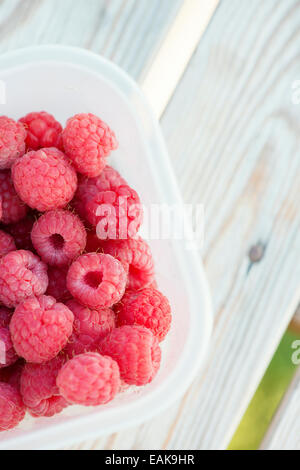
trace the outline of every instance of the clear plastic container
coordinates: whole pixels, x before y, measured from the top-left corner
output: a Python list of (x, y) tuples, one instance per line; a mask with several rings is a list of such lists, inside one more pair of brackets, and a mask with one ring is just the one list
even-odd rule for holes
[[(57, 46), (44, 46), (20, 50), (1, 56), (0, 79), (6, 83), (6, 104), (0, 104), (0, 114), (17, 118), (31, 111), (46, 110), (52, 113), (63, 123), (69, 117), (78, 112), (91, 112), (102, 117), (116, 132), (121, 146), (110, 161), (139, 192), (142, 200), (146, 205), (153, 203), (180, 204), (181, 200), (160, 128), (138, 86), (119, 68), (103, 58), (83, 50)], [(186, 249), (181, 241), (150, 241), (156, 263), (157, 277), (160, 289), (170, 298), (173, 314), (173, 324), (168, 339), (164, 342), (162, 366), (155, 380), (148, 386), (128, 391), (120, 395), (110, 404), (96, 408), (70, 407), (61, 414), (53, 418), (33, 419), (29, 417), (15, 430), (0, 433), (0, 449), (36, 449), (57, 448), (90, 438), (118, 431), (138, 424), (149, 419), (169, 406), (183, 394), (203, 364), (208, 348), (212, 325), (212, 311), (209, 291), (203, 267), (197, 252)]]

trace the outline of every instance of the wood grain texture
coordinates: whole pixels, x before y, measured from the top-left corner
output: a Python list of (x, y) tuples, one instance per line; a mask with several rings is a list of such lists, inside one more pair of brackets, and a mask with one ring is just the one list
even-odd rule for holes
[(82, 47), (86, 48), (110, 58), (134, 77), (138, 77), (147, 64), (177, 11), (183, 0), (58, 0), (1, 0), (0, 5), (0, 53), (16, 48), (44, 44), (59, 44)]
[[(292, 83), (300, 77), (299, 41), (300, 37), (300, 2), (294, 0), (278, 1), (270, 0), (249, 2), (237, 0), (222, 1), (162, 120), (163, 127), (179, 183), (186, 202), (204, 203), (206, 210), (206, 240), (203, 254), (212, 289), (215, 309), (215, 327), (210, 356), (206, 367), (180, 403), (147, 424), (97, 441), (92, 448), (111, 449), (208, 449), (226, 448), (295, 310), (300, 297), (300, 266), (297, 261), (300, 250), (300, 216), (299, 205), (300, 183), (300, 160), (299, 156), (300, 136), (300, 105), (292, 104)], [(265, 254), (259, 263), (251, 264), (248, 255), (250, 247), (262, 242)]]
[[(300, 267), (296, 260), (300, 252), (300, 218), (299, 201), (300, 187), (299, 128), (300, 106), (292, 104), (292, 84), (300, 75), (300, 66), (298, 42), (300, 37), (300, 1), (263, 1), (243, 2), (230, 0), (221, 5), (163, 120), (164, 128), (170, 151), (185, 199), (190, 202), (203, 202), (206, 208), (206, 239), (204, 257), (213, 292), (216, 316), (212, 352), (204, 378), (200, 378), (191, 389), (173, 431), (164, 443), (169, 448), (226, 448), (295, 310), (300, 297)], [(261, 262), (250, 266), (248, 255), (249, 248), (259, 242), (265, 244), (265, 253)], [(176, 113), (177, 129), (171, 119)]]
[(300, 450), (300, 422), (299, 418), (300, 408), (300, 369), (298, 369), (295, 377), (275, 416), (271, 426), (261, 446), (261, 449), (268, 450)]

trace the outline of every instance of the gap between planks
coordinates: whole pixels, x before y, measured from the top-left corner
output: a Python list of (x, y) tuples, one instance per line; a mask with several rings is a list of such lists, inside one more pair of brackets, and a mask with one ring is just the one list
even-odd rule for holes
[(169, 102), (189, 62), (219, 3), (219, 0), (185, 0), (180, 8), (173, 24), (170, 28), (166, 36), (149, 67), (145, 71), (140, 80), (141, 87), (149, 102), (157, 118), (161, 117)]

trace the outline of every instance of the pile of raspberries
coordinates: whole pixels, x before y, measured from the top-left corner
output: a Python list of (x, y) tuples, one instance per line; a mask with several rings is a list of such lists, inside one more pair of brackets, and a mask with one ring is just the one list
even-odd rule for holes
[(157, 289), (152, 255), (149, 246), (138, 234), (143, 214), (139, 196), (115, 169), (107, 165), (107, 156), (119, 146), (114, 132), (99, 118), (91, 114), (79, 114), (69, 119), (64, 130), (53, 116), (45, 112), (29, 113), (17, 122), (5, 116), (0, 117), (0, 375), (0, 432), (12, 429), (24, 419), (26, 412), (35, 417), (51, 417), (71, 405), (96, 406), (106, 404), (129, 385), (142, 386), (152, 381), (160, 367), (161, 355), (160, 343), (166, 336), (171, 326), (171, 310), (167, 298)]

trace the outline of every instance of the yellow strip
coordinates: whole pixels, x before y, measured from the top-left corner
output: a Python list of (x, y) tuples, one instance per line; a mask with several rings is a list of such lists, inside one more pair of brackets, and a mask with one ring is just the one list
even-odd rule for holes
[(146, 72), (141, 81), (141, 86), (149, 101), (157, 117), (161, 117), (177, 86), (202, 36), (218, 5), (219, 0), (184, 0), (183, 4), (164, 41)]

